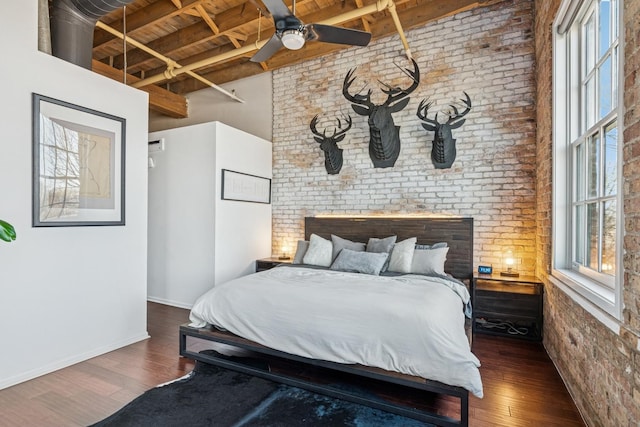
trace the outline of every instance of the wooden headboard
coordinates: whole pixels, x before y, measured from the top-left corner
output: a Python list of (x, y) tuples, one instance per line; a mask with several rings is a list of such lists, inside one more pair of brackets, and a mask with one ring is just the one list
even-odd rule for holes
[(366, 243), (370, 237), (384, 238), (393, 235), (397, 235), (397, 242), (416, 236), (418, 244), (433, 244), (439, 242), (447, 242), (449, 247), (444, 271), (461, 280), (471, 279), (473, 275), (473, 218), (418, 218), (414, 217), (398, 218), (370, 217), (305, 217), (305, 240), (309, 240), (312, 233), (327, 239), (333, 234), (349, 240)]

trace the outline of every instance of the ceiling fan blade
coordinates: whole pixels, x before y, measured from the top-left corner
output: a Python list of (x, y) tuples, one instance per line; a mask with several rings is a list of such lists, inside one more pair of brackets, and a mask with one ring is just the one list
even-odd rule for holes
[(310, 35), (307, 39), (330, 43), (345, 44), (359, 46), (367, 46), (371, 39), (371, 33), (363, 31), (334, 26), (319, 24), (310, 24), (306, 26)]
[(278, 35), (274, 33), (270, 40), (258, 50), (250, 60), (252, 62), (264, 62), (277, 52), (283, 45)]
[(285, 17), (293, 15), (292, 13), (282, 0), (262, 0), (263, 3), (267, 8), (271, 14), (275, 21), (285, 18)]

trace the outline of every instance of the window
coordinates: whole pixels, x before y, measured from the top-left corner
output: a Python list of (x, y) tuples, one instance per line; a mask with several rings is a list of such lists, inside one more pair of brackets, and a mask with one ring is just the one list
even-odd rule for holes
[(555, 23), (557, 31), (554, 36), (554, 176), (553, 183), (554, 199), (553, 276), (595, 305), (619, 319), (621, 314), (622, 205), (621, 200), (621, 145), (619, 127), (619, 98), (618, 84), (621, 67), (619, 26), (622, 0), (564, 0)]

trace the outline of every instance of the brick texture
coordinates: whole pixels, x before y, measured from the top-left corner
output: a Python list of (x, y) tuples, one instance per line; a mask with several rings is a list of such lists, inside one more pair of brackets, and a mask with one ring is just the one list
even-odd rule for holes
[(640, 64), (640, 1), (624, 0), (624, 83), (623, 154), (625, 238), (624, 243), (624, 285), (623, 290), (624, 312), (619, 334), (614, 333), (573, 301), (570, 297), (551, 283), (548, 277), (551, 268), (552, 140), (552, 23), (560, 4), (560, 0), (535, 0), (536, 15), (535, 24), (537, 88), (537, 142), (536, 223), (537, 249), (536, 272), (545, 282), (544, 327), (545, 333), (544, 344), (566, 383), (579, 409), (589, 426), (640, 426), (640, 355), (638, 351), (638, 338), (640, 331), (640, 194), (637, 190), (640, 179), (640, 118), (640, 81), (638, 75)]
[[(421, 83), (405, 109), (392, 115), (396, 125), (400, 126), (401, 152), (394, 168), (374, 169), (368, 154), (369, 131), (366, 117), (357, 115), (342, 94), (342, 82), (350, 68), (357, 66), (352, 93), (365, 87), (372, 88), (372, 102), (381, 103), (387, 98), (379, 89), (378, 79), (388, 84), (407, 87), (411, 82), (393, 63), (409, 67), (398, 35), (378, 40), (366, 48), (352, 48), (344, 52), (273, 71), (274, 122), (273, 130), (273, 252), (279, 254), (285, 246), (295, 249), (295, 242), (303, 236), (304, 217), (322, 214), (370, 215), (383, 214), (425, 214), (473, 217), (475, 228), (475, 263), (492, 263), (497, 270), (502, 269), (502, 252), (511, 247), (520, 263), (517, 268), (527, 275), (536, 269), (536, 172), (535, 79), (532, 1), (505, 1), (494, 6), (483, 7), (435, 21), (423, 27), (405, 32), (421, 73)], [(450, 169), (435, 169), (430, 158), (433, 133), (425, 131), (416, 115), (417, 106), (424, 97), (434, 101), (430, 117), (437, 111), (442, 122), (449, 104), (463, 97), (463, 90), (469, 94), (473, 105), (464, 125), (453, 132), (457, 147), (456, 161)], [(309, 129), (311, 118), (320, 113), (319, 129), (333, 130), (336, 118), (350, 113), (354, 125), (339, 146), (344, 149), (344, 165), (339, 175), (328, 175), (324, 167), (324, 158)]]

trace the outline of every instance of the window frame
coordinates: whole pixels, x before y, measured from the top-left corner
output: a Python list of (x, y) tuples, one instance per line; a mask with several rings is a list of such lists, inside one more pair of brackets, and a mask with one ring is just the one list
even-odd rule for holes
[[(623, 77), (623, 49), (624, 39), (622, 7), (623, 0), (616, 0), (618, 16), (617, 75), (612, 77), (611, 85), (617, 84), (618, 90), (611, 93), (617, 95), (616, 106), (610, 112), (590, 125), (583, 124), (585, 103), (581, 101), (584, 78), (580, 75), (584, 58), (580, 51), (580, 43), (583, 39), (581, 19), (598, 6), (598, 0), (563, 0), (553, 25), (553, 165), (552, 188), (552, 257), (551, 274), (552, 280), (590, 312), (603, 311), (618, 320), (622, 320), (623, 250), (624, 225), (623, 208), (623, 153), (622, 149), (623, 121), (623, 92), (619, 90)], [(616, 255), (615, 276), (584, 269), (576, 269), (573, 264), (573, 254), (572, 229), (576, 222), (572, 195), (575, 190), (573, 165), (574, 147), (578, 142), (586, 143), (595, 133), (602, 138), (606, 134), (602, 131), (616, 121), (617, 135), (617, 189), (615, 198), (616, 208)], [(599, 205), (605, 194), (599, 194), (596, 198)], [(569, 64), (578, 64), (578, 70), (570, 69)], [(601, 55), (594, 64), (599, 64), (603, 60)], [(613, 62), (615, 48), (610, 50)]]

